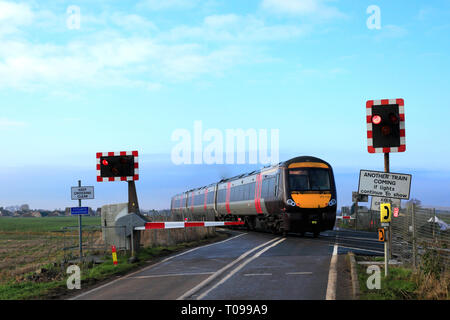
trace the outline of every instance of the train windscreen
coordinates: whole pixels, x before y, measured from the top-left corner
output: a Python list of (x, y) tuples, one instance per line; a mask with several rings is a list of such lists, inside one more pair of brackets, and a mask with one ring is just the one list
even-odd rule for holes
[(320, 168), (297, 168), (289, 171), (289, 187), (291, 191), (315, 191), (330, 190), (330, 181), (329, 170)]

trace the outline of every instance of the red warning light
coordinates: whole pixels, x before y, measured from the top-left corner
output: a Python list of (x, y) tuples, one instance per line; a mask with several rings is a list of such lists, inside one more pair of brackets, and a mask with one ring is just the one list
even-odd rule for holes
[(108, 162), (105, 158), (102, 162), (103, 165), (106, 166), (108, 165)]
[(376, 125), (380, 124), (382, 120), (381, 116), (379, 115), (374, 115), (372, 118), (372, 123)]
[(390, 115), (389, 113), (389, 118), (391, 122), (391, 123), (396, 124), (399, 122), (399, 118), (395, 114), (391, 113)]
[(388, 126), (383, 126), (381, 129), (381, 131), (382, 135), (386, 136), (390, 134), (391, 132), (391, 128)]

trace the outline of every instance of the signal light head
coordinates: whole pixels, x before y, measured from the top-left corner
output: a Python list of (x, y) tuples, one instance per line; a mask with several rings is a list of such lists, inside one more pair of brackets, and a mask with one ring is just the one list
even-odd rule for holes
[(389, 118), (392, 124), (397, 124), (399, 121), (399, 119), (397, 115), (393, 113), (390, 113), (389, 116)]
[(102, 162), (103, 165), (106, 166), (109, 164), (107, 160), (105, 158)]
[(372, 116), (372, 123), (376, 125), (380, 124), (382, 120), (381, 116), (379, 115), (376, 115)]
[(383, 126), (381, 129), (381, 131), (382, 135), (386, 136), (390, 134), (391, 132), (391, 128), (388, 126)]

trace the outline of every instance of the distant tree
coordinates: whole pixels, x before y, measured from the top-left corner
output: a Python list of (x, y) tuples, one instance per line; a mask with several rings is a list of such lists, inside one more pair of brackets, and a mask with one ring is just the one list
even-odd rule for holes
[(30, 209), (29, 205), (28, 204), (24, 204), (20, 206), (20, 211), (29, 211)]

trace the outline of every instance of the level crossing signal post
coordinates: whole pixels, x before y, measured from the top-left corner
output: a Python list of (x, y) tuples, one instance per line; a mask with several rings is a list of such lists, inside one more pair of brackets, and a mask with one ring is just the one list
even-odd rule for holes
[[(126, 181), (128, 185), (128, 214), (132, 213), (140, 215), (138, 200), (135, 182), (139, 177), (138, 151), (123, 151), (119, 152), (100, 152), (96, 154), (97, 162), (97, 182), (103, 182)], [(136, 242), (139, 243), (139, 239), (135, 237), (133, 229), (131, 232), (131, 254), (135, 259), (135, 248)]]
[[(404, 99), (399, 99), (393, 99), (371, 100), (366, 101), (367, 144), (369, 153), (384, 153), (384, 172), (390, 173), (390, 152), (405, 152), (406, 148), (405, 133), (405, 120)], [(383, 237), (384, 240), (388, 239), (385, 243), (385, 261), (391, 257), (392, 248), (391, 239), (392, 239), (391, 232), (392, 230), (389, 222)], [(386, 276), (388, 270), (386, 261)], [(380, 204), (380, 210), (384, 204)], [(390, 252), (387, 255), (386, 251)]]

